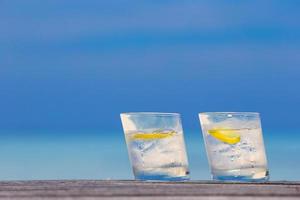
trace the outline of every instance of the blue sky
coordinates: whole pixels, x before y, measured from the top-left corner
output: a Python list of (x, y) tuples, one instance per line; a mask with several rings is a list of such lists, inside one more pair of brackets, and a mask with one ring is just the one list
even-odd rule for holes
[(299, 3), (292, 1), (124, 1), (62, 1), (44, 0), (13, 1), (1, 0), (0, 8), (0, 130), (121, 130), (119, 113), (129, 111), (182, 112), (184, 129), (199, 130), (197, 113), (203, 111), (256, 111), (262, 113), (263, 125), (265, 129), (298, 130), (300, 108), (298, 104), (300, 99), (299, 87), (300, 81), (300, 22)]

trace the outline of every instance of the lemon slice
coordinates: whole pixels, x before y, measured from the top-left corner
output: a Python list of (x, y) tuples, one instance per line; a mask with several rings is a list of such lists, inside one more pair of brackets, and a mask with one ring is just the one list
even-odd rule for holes
[(145, 140), (162, 139), (167, 138), (172, 136), (177, 132), (173, 131), (169, 131), (171, 132), (160, 132), (144, 133), (137, 133), (132, 136), (132, 139), (137, 140)]
[(238, 130), (232, 129), (210, 129), (212, 130), (208, 130), (208, 133), (215, 138), (225, 143), (230, 144), (235, 144), (239, 142), (240, 142), (240, 135), (236, 132), (238, 132)]

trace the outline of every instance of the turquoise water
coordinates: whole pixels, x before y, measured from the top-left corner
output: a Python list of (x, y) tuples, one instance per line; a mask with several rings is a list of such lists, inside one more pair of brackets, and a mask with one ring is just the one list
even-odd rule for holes
[[(7, 180), (53, 179), (133, 179), (133, 176), (128, 158), (123, 132), (115, 131), (63, 132), (59, 131), (48, 132), (42, 131), (23, 131), (21, 132), (2, 132), (0, 139), (0, 180)], [(300, 180), (300, 158), (299, 154), (300, 150), (299, 139), (297, 132), (279, 132), (264, 131), (264, 136), (270, 172), (270, 180)], [(202, 137), (200, 131), (186, 131), (185, 136), (189, 158), (191, 177), (194, 180), (211, 180)]]

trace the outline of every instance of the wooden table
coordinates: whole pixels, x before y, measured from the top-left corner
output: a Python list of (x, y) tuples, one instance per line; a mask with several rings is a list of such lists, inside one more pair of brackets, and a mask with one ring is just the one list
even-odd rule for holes
[(126, 199), (155, 199), (153, 200), (164, 199), (170, 200), (177, 199), (185, 199), (189, 200), (200, 199), (215, 199), (219, 200), (228, 199), (232, 200), (241, 199), (300, 199), (300, 182), (274, 182), (253, 184), (247, 183), (221, 183), (209, 181), (175, 182), (150, 182), (128, 181), (94, 180), (70, 180), (68, 181), (16, 181), (0, 182), (0, 199), (59, 199), (84, 199), (88, 200), (101, 199), (115, 199), (119, 200)]

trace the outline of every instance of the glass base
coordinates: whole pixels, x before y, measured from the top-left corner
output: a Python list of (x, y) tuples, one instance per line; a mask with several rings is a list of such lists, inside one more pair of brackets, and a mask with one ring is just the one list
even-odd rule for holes
[[(231, 182), (265, 182), (269, 180), (269, 174), (268, 170), (259, 168), (260, 169), (256, 169), (250, 168), (252, 169), (244, 169), (225, 171), (218, 171), (218, 173), (213, 173), (213, 180)], [(253, 173), (249, 173), (249, 171), (251, 172)]]
[(267, 176), (263, 178), (258, 179), (254, 179), (250, 176), (213, 176), (213, 180), (221, 181), (232, 182), (267, 182), (269, 180), (269, 176)]
[(137, 179), (135, 180), (150, 181), (185, 181), (189, 180), (189, 177), (187, 176), (178, 177), (174, 177), (166, 175), (158, 175), (150, 174), (152, 175), (141, 174), (143, 175), (139, 175), (135, 177)]
[(146, 180), (153, 181), (185, 181), (190, 179), (189, 174), (187, 167), (179, 166), (181, 167), (168, 167), (160, 168), (162, 167), (156, 168), (144, 168), (142, 171), (141, 169), (139, 170), (136, 168), (134, 169), (135, 179), (139, 180), (148, 181)]

